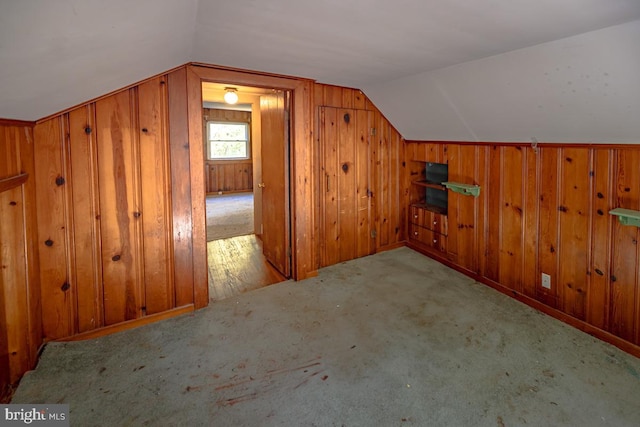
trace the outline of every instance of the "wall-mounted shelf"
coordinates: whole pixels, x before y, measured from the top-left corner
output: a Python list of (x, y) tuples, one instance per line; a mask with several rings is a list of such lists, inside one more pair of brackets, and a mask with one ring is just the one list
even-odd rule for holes
[(470, 195), (476, 197), (478, 197), (480, 193), (480, 186), (474, 185), (465, 184), (453, 182), (443, 182), (442, 185), (451, 190), (458, 193), (465, 195)]
[(19, 186), (26, 182), (28, 178), (28, 173), (23, 173), (18, 175), (4, 179), (0, 180), (0, 193), (11, 189)]
[(640, 211), (633, 210), (621, 208), (616, 208), (608, 212), (612, 215), (617, 216), (621, 224), (626, 225), (640, 227)]

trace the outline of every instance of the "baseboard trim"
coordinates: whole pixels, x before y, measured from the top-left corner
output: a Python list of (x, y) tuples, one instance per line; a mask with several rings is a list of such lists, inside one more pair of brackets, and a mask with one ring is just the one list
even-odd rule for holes
[(376, 253), (378, 253), (393, 250), (402, 247), (407, 246), (407, 242), (405, 241), (395, 243), (377, 248)]
[(87, 340), (96, 338), (131, 329), (159, 321), (179, 316), (188, 313), (194, 312), (194, 305), (190, 304), (184, 306), (175, 308), (164, 312), (154, 314), (112, 325), (96, 329), (53, 341), (56, 342), (67, 342)]

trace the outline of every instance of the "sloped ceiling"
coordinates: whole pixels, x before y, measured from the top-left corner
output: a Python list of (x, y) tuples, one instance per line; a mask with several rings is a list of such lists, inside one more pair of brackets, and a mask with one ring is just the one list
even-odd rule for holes
[[(634, 24), (619, 25), (640, 19), (640, 1), (636, 0), (447, 0), (353, 0), (349, 1), (239, 0), (32, 0), (0, 1), (0, 117), (34, 120), (190, 61), (279, 73), (316, 79), (321, 82), (363, 88), (405, 137), (420, 139), (525, 139), (535, 135), (569, 139), (581, 120), (548, 132), (532, 132), (531, 127), (545, 128), (545, 120), (557, 114), (561, 99), (573, 99), (573, 89), (588, 90), (577, 74), (568, 73), (566, 67), (590, 67), (587, 73), (596, 79), (595, 61), (613, 60), (607, 80), (617, 86), (608, 93), (613, 97), (628, 83), (637, 82), (625, 68), (634, 67), (640, 50)], [(529, 118), (530, 109), (504, 108), (491, 113), (484, 102), (488, 100), (512, 103), (523, 101), (545, 111)], [(597, 114), (596, 99), (586, 96), (594, 105), (591, 111), (570, 111), (586, 120)], [(624, 98), (625, 108), (638, 113), (637, 104)], [(517, 123), (501, 133), (493, 128), (505, 123)], [(565, 77), (575, 86), (562, 92)], [(526, 91), (513, 91), (513, 86), (530, 85)], [(565, 112), (577, 102), (562, 102)], [(433, 120), (423, 120), (426, 111)], [(633, 131), (625, 121), (626, 133)], [(617, 43), (607, 50), (607, 42)]]
[(401, 132), (406, 139), (473, 141), (513, 141), (619, 143), (640, 143), (640, 20), (478, 60), (377, 84), (365, 85), (362, 89)]

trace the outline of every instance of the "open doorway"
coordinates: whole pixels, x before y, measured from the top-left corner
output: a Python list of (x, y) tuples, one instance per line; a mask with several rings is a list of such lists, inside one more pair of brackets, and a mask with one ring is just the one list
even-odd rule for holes
[[(219, 300), (285, 280), (290, 276), (290, 258), (287, 252), (290, 245), (288, 162), (289, 109), (284, 107), (289, 98), (287, 93), (276, 89), (203, 82), (203, 130), (205, 165), (207, 256), (210, 301)], [(225, 96), (230, 92), (235, 99), (234, 103), (225, 102)], [(282, 163), (281, 174), (274, 164)], [(267, 177), (263, 173), (263, 167), (267, 170)]]

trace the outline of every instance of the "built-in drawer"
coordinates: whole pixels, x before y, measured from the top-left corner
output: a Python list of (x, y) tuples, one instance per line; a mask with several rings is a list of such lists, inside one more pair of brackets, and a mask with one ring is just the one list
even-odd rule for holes
[(447, 231), (448, 225), (447, 216), (430, 211), (428, 209), (417, 206), (411, 206), (410, 223), (423, 227), (440, 234), (447, 235)]
[(446, 236), (442, 234), (416, 224), (411, 223), (409, 229), (410, 239), (411, 239), (438, 250), (444, 252), (446, 251)]

